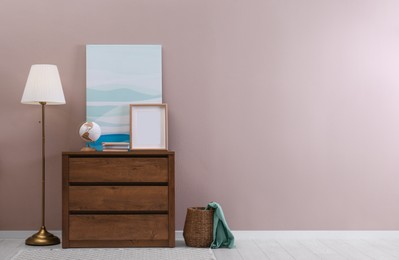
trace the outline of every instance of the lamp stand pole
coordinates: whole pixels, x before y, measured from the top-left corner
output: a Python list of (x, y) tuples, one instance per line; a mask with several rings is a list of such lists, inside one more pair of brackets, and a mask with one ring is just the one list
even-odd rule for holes
[(42, 224), (40, 230), (36, 233), (30, 237), (26, 239), (25, 244), (35, 246), (42, 246), (55, 245), (60, 243), (60, 239), (52, 234), (46, 230), (45, 223), (45, 108), (46, 102), (40, 102), (42, 109)]

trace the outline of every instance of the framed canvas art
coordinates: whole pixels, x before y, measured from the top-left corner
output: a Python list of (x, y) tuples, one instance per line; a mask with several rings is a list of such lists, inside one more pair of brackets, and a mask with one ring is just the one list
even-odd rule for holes
[(129, 131), (130, 127), (129, 120), (129, 105), (144, 103), (157, 104), (162, 103), (162, 56), (161, 45), (86, 45), (87, 71), (86, 102), (86, 120), (95, 122), (101, 127), (102, 135), (93, 146), (98, 150), (101, 150), (101, 142), (130, 142)]
[(167, 131), (168, 125), (167, 108), (167, 104), (131, 104), (130, 107), (130, 149), (158, 149), (167, 150), (168, 146), (168, 135)]

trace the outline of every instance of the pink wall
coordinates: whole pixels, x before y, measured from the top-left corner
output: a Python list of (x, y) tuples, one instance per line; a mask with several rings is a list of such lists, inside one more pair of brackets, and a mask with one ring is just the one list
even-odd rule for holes
[(68, 105), (48, 107), (47, 119), (48, 197), (47, 224), (50, 229), (61, 229), (61, 151), (78, 150), (83, 144), (77, 134), (78, 127), (85, 118), (85, 44), (103, 43), (138, 44), (163, 44), (164, 98), (170, 109), (170, 148), (176, 151), (176, 182), (177, 228), (182, 230), (186, 207), (203, 205), (212, 200), (221, 202), (232, 229), (399, 229), (399, 2), (394, 0), (304, 1), (226, 0), (217, 1), (171, 0), (64, 1), (44, 0), (38, 1), (4, 0), (0, 5), (0, 230), (37, 229), (40, 222), (40, 107), (21, 105), (20, 101), (30, 66), (35, 63), (53, 63), (59, 66)]

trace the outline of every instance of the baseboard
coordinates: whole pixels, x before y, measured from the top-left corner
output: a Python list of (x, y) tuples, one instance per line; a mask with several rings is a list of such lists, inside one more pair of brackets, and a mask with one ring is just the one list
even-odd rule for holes
[(237, 240), (256, 239), (399, 239), (399, 230), (379, 231), (381, 230), (355, 230), (357, 231), (349, 230), (309, 230), (280, 230), (272, 231), (268, 230), (262, 231), (243, 231), (241, 230), (232, 232)]
[[(16, 231), (14, 230), (8, 230), (6, 231), (0, 231), (0, 239), (25, 239), (31, 236), (37, 232), (37, 230), (26, 231), (26, 230), (21, 231), (21, 230)], [(60, 238), (61, 238), (62, 234), (61, 230), (47, 230), (56, 236)]]
[[(399, 239), (399, 231), (397, 230), (388, 231), (366, 230), (349, 231), (343, 230), (324, 230), (320, 231), (306, 230), (297, 231), (287, 230), (278, 230), (274, 231), (266, 230), (253, 230), (249, 231), (237, 230), (232, 232), (236, 240), (261, 239)], [(176, 231), (176, 240), (183, 240), (183, 231)]]
[[(249, 231), (237, 230), (232, 232), (237, 240), (258, 239), (399, 239), (399, 230), (386, 231), (370, 230), (354, 231), (338, 230), (340, 231), (332, 230), (315, 231), (309, 230), (298, 231), (284, 230), (271, 231), (267, 230), (257, 230)], [(0, 231), (0, 239), (25, 239), (38, 231), (17, 231), (9, 230), (7, 231)], [(183, 240), (183, 230), (179, 230), (175, 232), (176, 240)], [(50, 232), (61, 238), (61, 230), (51, 230)]]

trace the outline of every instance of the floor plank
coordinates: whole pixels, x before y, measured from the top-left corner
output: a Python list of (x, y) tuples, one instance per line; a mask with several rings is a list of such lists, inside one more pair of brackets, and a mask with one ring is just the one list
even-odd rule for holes
[(254, 240), (241, 240), (236, 242), (236, 247), (238, 250), (242, 258), (246, 260), (264, 260), (262, 259), (268, 260), (270, 259), (258, 246)]
[(331, 260), (329, 259), (338, 260), (342, 260), (347, 259), (334, 250), (328, 247), (317, 239), (302, 239), (304, 240), (299, 240), (299, 242), (312, 252), (319, 257), (324, 260)]
[(398, 258), (393, 256), (388, 252), (381, 247), (375, 246), (374, 241), (370, 243), (364, 240), (355, 239), (357, 240), (351, 239), (353, 240), (343, 240), (347, 243), (351, 245), (361, 251), (361, 252), (374, 259), (381, 260), (397, 260)]
[(335, 239), (322, 239), (324, 240), (320, 240), (323, 244), (337, 252), (339, 254), (346, 257), (347, 259), (356, 260), (368, 260), (373, 259), (356, 248), (347, 243), (343, 240)]
[(297, 240), (292, 239), (288, 239), (280, 240), (280, 239), (276, 241), (292, 256), (297, 260), (317, 260), (321, 259), (320, 257), (315, 254), (310, 250), (307, 248)]
[(390, 245), (394, 247), (395, 248), (399, 248), (399, 240), (395, 239), (381, 239), (379, 240), (385, 242), (385, 243)]
[(397, 244), (392, 241), (392, 239), (384, 239), (372, 240), (368, 239), (364, 241), (367, 241), (368, 243), (383, 249), (390, 254), (398, 259), (399, 259), (399, 243)]
[(24, 246), (24, 241), (20, 239), (0, 239), (0, 259), (5, 260), (11, 259), (20, 249), (19, 249), (23, 244)]
[(257, 240), (255, 241), (258, 246), (269, 259), (274, 260), (295, 260), (295, 258), (287, 252), (287, 250), (282, 247), (277, 241), (273, 240)]
[(215, 255), (217, 260), (244, 260), (240, 254), (237, 248), (230, 249), (224, 248), (220, 248), (218, 249), (214, 249), (213, 251)]

